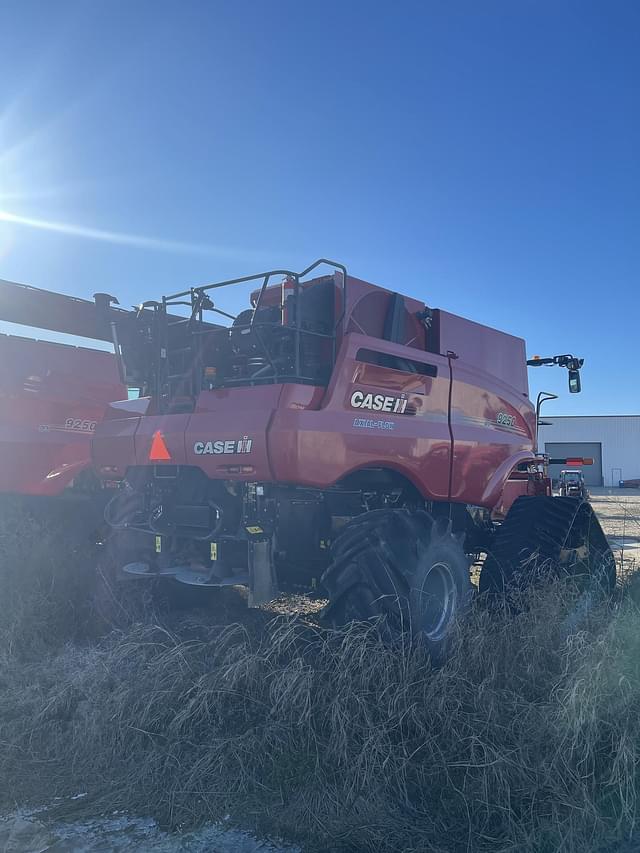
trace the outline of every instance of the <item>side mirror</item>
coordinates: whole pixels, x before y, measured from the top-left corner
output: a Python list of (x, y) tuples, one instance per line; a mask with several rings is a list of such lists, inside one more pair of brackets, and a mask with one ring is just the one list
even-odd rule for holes
[(579, 393), (581, 390), (581, 384), (580, 371), (577, 369), (569, 369), (569, 379), (568, 377), (569, 385), (569, 393)]

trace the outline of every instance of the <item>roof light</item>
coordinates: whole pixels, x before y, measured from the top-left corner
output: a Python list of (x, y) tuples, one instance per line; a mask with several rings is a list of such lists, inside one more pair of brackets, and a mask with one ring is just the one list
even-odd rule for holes
[(149, 454), (149, 461), (166, 461), (171, 460), (171, 455), (167, 447), (162, 433), (159, 430), (154, 433)]

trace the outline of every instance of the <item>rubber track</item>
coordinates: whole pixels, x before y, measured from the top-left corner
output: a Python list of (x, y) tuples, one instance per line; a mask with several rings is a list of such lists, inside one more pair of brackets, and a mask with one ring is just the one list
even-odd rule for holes
[[(589, 571), (598, 557), (607, 556), (608, 582), (611, 586), (611, 564), (613, 558), (604, 533), (590, 505), (577, 497), (536, 497), (521, 497), (515, 501), (502, 525), (494, 536), (491, 551), (485, 560), (480, 579), (480, 591), (499, 591), (512, 581), (516, 573), (523, 570), (523, 563), (534, 558), (538, 567), (548, 561), (555, 566), (559, 565), (562, 548), (574, 549), (588, 542), (589, 556), (585, 570)], [(613, 563), (613, 583), (615, 583), (615, 563)]]

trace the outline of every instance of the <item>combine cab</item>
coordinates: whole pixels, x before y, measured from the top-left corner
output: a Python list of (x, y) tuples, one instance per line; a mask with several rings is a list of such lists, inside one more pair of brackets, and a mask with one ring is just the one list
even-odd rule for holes
[[(578, 498), (552, 499), (545, 458), (535, 453), (537, 416), (528, 396), (527, 361), (522, 340), (353, 277), (341, 265), (320, 260), (301, 273), (280, 270), (194, 288), (157, 300), (112, 326), (127, 383), (140, 388), (140, 399), (111, 404), (95, 432), (92, 457), (99, 477), (122, 482), (105, 515), (111, 527), (114, 559), (123, 573), (143, 579), (160, 578), (201, 588), (246, 584), (252, 605), (267, 602), (284, 586), (323, 588), (329, 600), (324, 616), (333, 625), (382, 615), (393, 630), (409, 629), (423, 637), (434, 654), (442, 653), (456, 618), (469, 606), (472, 590), (468, 566), (479, 553), (488, 553), (480, 588), (501, 591), (543, 543), (557, 570), (578, 574), (608, 590), (615, 581), (613, 558), (590, 506)], [(579, 358), (559, 356), (532, 362), (536, 366), (554, 363), (569, 369), (571, 391), (579, 391)], [(250, 288), (248, 304), (234, 311), (240, 285)]]

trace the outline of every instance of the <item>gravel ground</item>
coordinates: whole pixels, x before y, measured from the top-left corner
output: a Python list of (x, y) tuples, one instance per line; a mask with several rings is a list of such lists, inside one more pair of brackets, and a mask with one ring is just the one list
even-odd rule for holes
[(591, 494), (591, 503), (601, 523), (616, 557), (619, 572), (619, 576), (623, 577), (640, 568), (640, 490), (618, 489), (592, 489)]
[(153, 820), (118, 814), (89, 820), (52, 823), (46, 820), (47, 808), (33, 810), (19, 810), (0, 819), (0, 853), (301, 853), (298, 847), (276, 845), (270, 842), (258, 840), (244, 832), (219, 826), (212, 826), (184, 834), (163, 832)]

